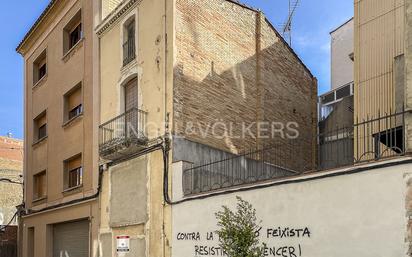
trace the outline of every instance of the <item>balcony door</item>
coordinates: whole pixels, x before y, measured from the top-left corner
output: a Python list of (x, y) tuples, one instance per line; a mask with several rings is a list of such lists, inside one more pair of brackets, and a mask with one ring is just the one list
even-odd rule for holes
[(137, 84), (137, 80), (138, 79), (134, 78), (126, 84), (125, 89), (125, 110), (126, 112), (134, 108), (137, 108), (138, 106), (138, 98), (137, 94), (138, 94)]
[(125, 102), (124, 100), (125, 106), (125, 129), (126, 137), (130, 138), (134, 138), (131, 136), (135, 135), (138, 130), (138, 110), (137, 112), (138, 104), (138, 95), (137, 78), (134, 78), (126, 84), (124, 88), (125, 92), (124, 97), (125, 95)]

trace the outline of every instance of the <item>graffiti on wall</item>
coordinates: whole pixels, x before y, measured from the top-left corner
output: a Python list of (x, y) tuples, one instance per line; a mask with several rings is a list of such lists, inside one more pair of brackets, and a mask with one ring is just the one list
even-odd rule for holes
[[(304, 256), (303, 242), (310, 239), (312, 235), (311, 230), (307, 227), (285, 227), (274, 226), (270, 227), (261, 227), (257, 232), (261, 242), (266, 244), (263, 251), (264, 256), (283, 257), (299, 257)], [(176, 235), (176, 239), (178, 243), (191, 244), (192, 251), (190, 256), (194, 257), (203, 256), (226, 256), (225, 252), (219, 245), (219, 239), (217, 234), (213, 230), (208, 232), (178, 232)]]

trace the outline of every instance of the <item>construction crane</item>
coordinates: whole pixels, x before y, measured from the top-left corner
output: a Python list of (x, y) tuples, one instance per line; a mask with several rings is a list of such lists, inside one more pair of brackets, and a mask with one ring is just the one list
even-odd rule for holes
[(299, 0), (288, 0), (289, 2), (289, 8), (288, 17), (282, 28), (283, 33), (283, 37), (288, 41), (290, 46), (292, 45), (292, 23), (295, 12), (299, 5)]

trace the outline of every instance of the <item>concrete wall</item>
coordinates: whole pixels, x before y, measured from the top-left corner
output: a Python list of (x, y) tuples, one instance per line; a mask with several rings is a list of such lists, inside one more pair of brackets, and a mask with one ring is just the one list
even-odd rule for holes
[[(356, 167), (360, 171), (354, 173), (348, 169), (322, 173), (315, 173), (277, 181), (278, 185), (273, 185), (258, 189), (252, 189), (223, 194), (203, 199), (192, 200), (172, 206), (173, 230), (172, 257), (201, 256), (222, 256), (218, 248), (218, 239), (216, 234), (217, 224), (214, 213), (222, 209), (222, 204), (234, 208), (236, 201), (235, 197), (239, 196), (251, 203), (256, 210), (258, 220), (262, 220), (260, 234), (261, 242), (267, 243), (268, 251), (264, 256), (285, 256), (289, 257), (304, 256), (358, 256), (362, 257), (383, 256), (407, 256), (408, 245), (405, 241), (407, 236), (407, 209), (410, 204), (410, 182), (412, 174), (412, 160), (408, 159), (405, 164), (395, 164), (397, 160), (385, 167), (372, 166)], [(289, 230), (289, 236), (280, 236), (285, 229)], [(186, 235), (194, 233), (195, 238), (191, 239)], [(179, 187), (175, 186), (174, 190), (181, 191)], [(276, 249), (275, 254), (269, 249)], [(291, 233), (293, 228), (295, 233)]]
[(330, 33), (331, 37), (331, 89), (335, 89), (345, 85), (354, 81), (353, 68), (354, 70), (354, 63), (349, 57), (349, 55), (354, 53), (354, 23), (353, 18), (335, 30)]
[[(261, 13), (229, 1), (222, 0), (202, 1), (190, 1), (178, 0), (176, 4), (176, 59), (174, 75), (174, 114), (173, 133), (193, 141), (234, 153), (263, 144), (263, 140), (258, 140), (248, 134), (242, 135), (242, 122), (248, 125), (258, 122), (282, 122), (295, 121), (299, 123), (300, 141), (303, 149), (308, 150), (301, 156), (311, 163), (312, 138), (316, 130), (316, 84), (314, 78), (273, 29)], [(209, 133), (202, 135), (202, 131), (215, 127), (215, 134)], [(224, 123), (226, 127), (213, 125), (218, 121)], [(252, 126), (252, 133), (256, 134), (257, 126)], [(270, 139), (264, 142), (269, 145)]]

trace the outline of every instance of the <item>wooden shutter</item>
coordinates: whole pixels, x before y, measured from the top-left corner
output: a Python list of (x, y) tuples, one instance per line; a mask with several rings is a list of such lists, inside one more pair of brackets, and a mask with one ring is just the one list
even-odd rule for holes
[(138, 106), (138, 100), (137, 79), (135, 78), (136, 79), (132, 79), (125, 87), (125, 111), (127, 111), (133, 108), (137, 108)]
[(53, 257), (64, 257), (68, 256), (73, 257), (89, 257), (89, 220), (84, 220), (80, 221), (59, 224), (53, 225)]

